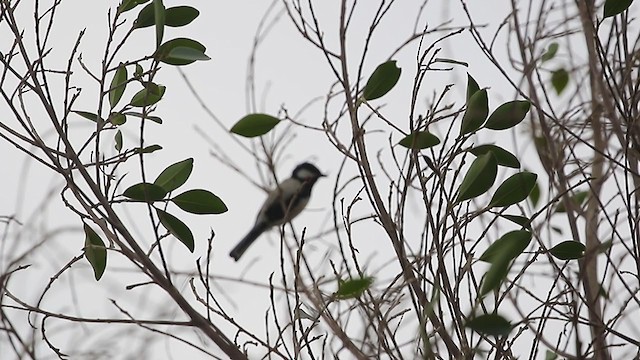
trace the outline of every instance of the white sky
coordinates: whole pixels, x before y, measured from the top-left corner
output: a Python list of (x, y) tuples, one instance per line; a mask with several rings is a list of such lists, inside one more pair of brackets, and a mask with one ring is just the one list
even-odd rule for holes
[[(293, 116), (313, 98), (324, 96), (334, 79), (319, 51), (304, 41), (285, 16), (275, 24), (256, 54), (256, 76), (257, 110), (247, 107), (246, 80), (249, 56), (257, 27), (270, 3), (266, 1), (166, 1), (167, 7), (189, 3), (200, 10), (201, 16), (187, 27), (166, 30), (165, 39), (182, 36), (203, 42), (211, 59), (182, 68), (206, 104), (228, 128), (245, 114), (254, 110), (274, 114), (284, 105)], [(236, 278), (241, 272), (246, 279), (266, 284), (272, 272), (277, 282), (280, 277), (278, 242), (273, 234), (261, 237), (236, 264), (227, 253), (252, 225), (255, 214), (264, 198), (263, 192), (209, 155), (212, 149), (194, 128), (202, 129), (248, 174), (258, 176), (250, 156), (222, 129), (213, 122), (191, 95), (175, 69), (166, 65), (156, 79), (168, 88), (157, 114), (164, 119), (164, 125), (148, 124), (147, 144), (160, 143), (165, 149), (147, 158), (148, 174), (152, 179), (166, 166), (189, 157), (195, 158), (194, 172), (184, 188), (205, 188), (217, 194), (226, 202), (230, 212), (219, 216), (198, 216), (172, 211), (191, 226), (196, 238), (196, 251), (191, 255), (181, 244), (169, 248), (174, 264), (185, 271), (194, 271), (194, 261), (206, 254), (206, 239), (211, 228), (216, 232), (212, 270), (214, 274)], [(58, 235), (40, 256), (27, 260), (34, 266), (11, 279), (14, 290), (28, 299), (39, 293), (51, 276), (73, 256), (80, 254), (84, 239), (77, 217), (62, 206), (58, 194), (61, 180), (4, 142), (0, 142), (0, 151), (7, 170), (1, 183), (5, 191), (0, 192), (0, 215), (14, 215), (30, 229), (24, 232), (23, 241), (36, 241), (28, 235), (36, 237), (65, 225), (79, 228)], [(124, 275), (119, 261), (111, 255), (104, 278), (96, 285), (84, 260), (75, 266), (44, 302), (44, 307), (85, 316), (121, 316), (108, 300), (114, 299), (138, 318), (157, 316), (156, 308), (164, 308), (162, 295), (145, 287), (125, 292), (125, 286), (145, 279), (139, 275)], [(311, 160), (330, 177), (317, 183), (308, 210), (295, 221), (296, 230), (306, 226), (312, 235), (330, 228), (332, 185), (341, 158), (320, 133), (301, 129), (287, 149), (277, 174), (286, 178), (297, 163)], [(117, 6), (116, 0), (104, 1), (62, 1), (54, 31), (53, 52), (48, 63), (50, 67), (64, 67), (75, 37), (82, 28), (88, 29), (80, 48), (88, 67), (98, 67), (103, 51), (107, 28), (106, 8)], [(447, 100), (459, 107), (463, 102), (468, 70), (482, 87), (490, 87), (490, 108), (514, 98), (514, 92), (480, 54), (467, 31), (444, 43), (440, 56), (470, 63), (469, 69), (457, 65), (452, 72), (430, 75), (424, 90), (439, 91), (446, 83), (456, 83)], [(365, 78), (413, 31), (417, 1), (401, 0), (392, 9), (374, 41), (365, 64)], [(221, 298), (236, 321), (263, 334), (264, 314), (269, 305), (266, 289), (222, 281), (214, 290), (225, 294)], [(399, 127), (407, 129), (408, 96), (415, 71), (416, 42), (394, 57), (403, 71), (400, 84), (385, 99), (385, 113), (396, 119)], [(418, 25), (434, 26), (452, 18), (452, 26), (467, 25), (458, 2), (430, 2)], [(372, 269), (385, 260), (391, 248), (376, 231), (366, 229), (356, 241), (364, 259), (371, 258)], [(500, 8), (497, 1), (469, 1), (470, 9), (478, 23), (488, 23), (485, 34), (492, 34), (508, 13), (508, 7)], [(150, 54), (154, 43), (153, 29), (137, 30), (121, 55), (122, 60)], [(351, 55), (355, 65), (371, 11), (366, 1), (360, 3), (354, 25)], [(337, 1), (318, 4), (328, 44), (336, 44)], [(75, 65), (76, 85), (83, 88), (78, 109), (90, 111), (95, 104), (96, 85)], [(200, 355), (173, 343), (158, 343), (149, 353), (160, 356), (192, 354), (196, 358)], [(63, 351), (72, 349), (81, 330), (51, 334)], [(315, 126), (320, 124), (322, 103), (315, 103), (296, 120)], [(133, 161), (121, 190), (140, 180), (137, 161)], [(131, 118), (125, 127), (125, 146), (133, 144), (138, 123)], [(141, 238), (148, 238), (149, 226), (144, 220), (137, 221), (134, 210), (130, 218)], [(311, 245), (319, 255), (335, 246), (327, 236)], [(388, 137), (386, 133), (373, 136), (369, 143), (372, 148), (385, 148)], [(94, 335), (80, 346), (105, 343), (106, 335)], [(127, 331), (124, 325), (99, 330), (98, 334)], [(23, 0), (25, 22), (30, 18), (29, 1)], [(49, 202), (43, 205), (40, 201), (47, 192), (53, 192)], [(129, 350), (144, 346), (133, 340)], [(69, 290), (69, 282), (76, 282), (75, 293)], [(78, 119), (79, 129), (85, 128), (86, 121)], [(191, 292), (184, 281), (181, 286), (185, 293)], [(227, 298), (233, 298), (238, 307), (227, 302)], [(250, 140), (240, 138), (240, 142), (249, 145)], [(325, 262), (322, 271), (330, 272)], [(133, 21), (135, 10), (127, 18)], [(0, 40), (4, 49), (7, 40)], [(367, 208), (358, 209), (363, 215)]]

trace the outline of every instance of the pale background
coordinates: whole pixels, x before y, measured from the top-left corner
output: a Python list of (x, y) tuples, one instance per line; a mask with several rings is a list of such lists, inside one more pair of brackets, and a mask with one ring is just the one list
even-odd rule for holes
[[(147, 157), (148, 174), (153, 178), (166, 166), (189, 157), (195, 158), (194, 171), (185, 188), (205, 188), (220, 196), (230, 209), (226, 214), (215, 216), (198, 216), (172, 211), (190, 225), (196, 238), (196, 249), (193, 255), (179, 244), (169, 248), (171, 264), (188, 273), (195, 273), (194, 261), (206, 255), (206, 240), (212, 228), (215, 232), (212, 273), (223, 277), (244, 279), (267, 285), (271, 274), (278, 285), (280, 275), (277, 237), (272, 234), (260, 238), (236, 264), (227, 253), (250, 227), (265, 194), (261, 190), (211, 156), (213, 149), (198, 129), (215, 141), (249, 175), (259, 177), (255, 163), (236, 141), (250, 146), (251, 141), (243, 138), (232, 139), (226, 130), (245, 114), (256, 111), (276, 114), (284, 105), (292, 116), (314, 98), (324, 96), (334, 79), (321, 53), (301, 38), (285, 15), (275, 23), (257, 50), (255, 69), (256, 108), (247, 105), (246, 81), (249, 59), (256, 30), (272, 3), (265, 1), (167, 1), (166, 7), (189, 3), (200, 10), (201, 16), (187, 27), (166, 30), (165, 39), (181, 36), (193, 38), (204, 44), (212, 61), (195, 63), (182, 69), (208, 107), (227, 128), (220, 128), (192, 96), (177, 70), (167, 65), (156, 79), (168, 88), (157, 114), (165, 120), (163, 125), (148, 125), (147, 142), (162, 144), (165, 149)], [(39, 256), (26, 258), (22, 263), (33, 265), (11, 278), (12, 288), (26, 299), (35, 299), (51, 276), (72, 257), (80, 254), (84, 239), (77, 217), (62, 206), (59, 196), (61, 180), (6, 143), (0, 141), (0, 152), (5, 170), (0, 195), (0, 215), (14, 215), (22, 224), (20, 241), (28, 243), (47, 235), (55, 238)], [(146, 280), (140, 275), (131, 275), (112, 255), (103, 279), (96, 284), (87, 263), (83, 260), (64, 276), (43, 302), (44, 308), (86, 317), (121, 317), (109, 300), (113, 299), (137, 318), (164, 317), (182, 319), (170, 302), (159, 316), (156, 310), (163, 309), (164, 295), (147, 287), (126, 291), (124, 286)], [(315, 234), (330, 229), (332, 178), (341, 158), (320, 133), (299, 128), (277, 169), (280, 178), (286, 178), (298, 162), (311, 161), (330, 176), (316, 185), (309, 207), (295, 222), (296, 229)], [(47, 64), (63, 68), (79, 30), (87, 28), (80, 48), (86, 65), (98, 68), (107, 32), (107, 9), (117, 7), (117, 1), (66, 1), (61, 5), (54, 31), (55, 46)], [(482, 87), (490, 87), (490, 107), (515, 98), (515, 93), (477, 49), (467, 31), (441, 44), (443, 49), (439, 56), (469, 63), (469, 67), (454, 66), (454, 71), (430, 74), (423, 90), (439, 92), (445, 84), (456, 84), (447, 98), (461, 107), (464, 100), (467, 70)], [(126, 358), (139, 352), (159, 358), (199, 358), (201, 354), (174, 341), (147, 344), (138, 330), (128, 345), (121, 342), (109, 345), (110, 335), (133, 330), (131, 325), (104, 325), (87, 339), (80, 330), (67, 331), (64, 322), (50, 319), (50, 336), (64, 352), (92, 347), (105, 358)], [(269, 305), (267, 288), (221, 280), (214, 289), (238, 322), (260, 334), (264, 332), (264, 317)], [(414, 31), (416, 1), (401, 0), (392, 8), (373, 43), (365, 63), (364, 78)], [(407, 129), (410, 87), (413, 79), (418, 42), (414, 42), (394, 57), (403, 71), (400, 83), (384, 100), (386, 114), (398, 120), (395, 125)], [(372, 269), (388, 258), (384, 255), (392, 248), (370, 223), (361, 226), (355, 244)], [(418, 31), (427, 24), (434, 26), (451, 19), (451, 26), (464, 26), (468, 23), (458, 2), (430, 2), (418, 23)], [(478, 24), (488, 24), (482, 32), (490, 36), (507, 15), (508, 6), (501, 10), (501, 1), (469, 1), (470, 10)], [(360, 47), (372, 10), (362, 1), (352, 26), (352, 62), (358, 64)], [(324, 1), (317, 4), (329, 44), (336, 44), (338, 1)], [(123, 55), (135, 58), (152, 52), (154, 41), (153, 29), (137, 30)], [(75, 85), (83, 88), (78, 107), (89, 111), (95, 103), (96, 86), (76, 67)], [(298, 116), (297, 121), (318, 126), (323, 104), (317, 101)], [(331, 257), (332, 237), (321, 237), (310, 242), (308, 250)], [(151, 230), (144, 216), (138, 223), (134, 210), (129, 218), (142, 239)], [(509, 138), (491, 139), (520, 154), (530, 145), (526, 142), (514, 145)], [(132, 163), (122, 188), (139, 181), (136, 161)], [(369, 139), (371, 148), (387, 146), (388, 132)], [(135, 141), (136, 121), (129, 120), (130, 133), (125, 134), (125, 147)], [(282, 6), (277, 2), (267, 18), (267, 24), (280, 14)], [(537, 157), (521, 157), (530, 169), (538, 167)], [(498, 39), (495, 53), (505, 55), (502, 43)], [(185, 276), (179, 285), (186, 293), (190, 291)], [(85, 120), (77, 119), (78, 129), (90, 126)], [(130, 22), (135, 18), (135, 10), (128, 13)], [(425, 38), (425, 44), (435, 40), (435, 36)], [(185, 330), (169, 329), (183, 336)], [(204, 345), (217, 354), (213, 344)], [(357, 210), (366, 215), (366, 206)], [(383, 279), (389, 278), (382, 273), (376, 275)], [(25, 20), (32, 14), (24, 12)]]

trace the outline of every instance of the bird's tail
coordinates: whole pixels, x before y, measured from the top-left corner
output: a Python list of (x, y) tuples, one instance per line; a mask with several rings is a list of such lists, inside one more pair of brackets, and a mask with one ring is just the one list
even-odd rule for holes
[(253, 242), (264, 232), (267, 228), (266, 224), (261, 223), (257, 223), (251, 230), (231, 251), (229, 255), (236, 261), (240, 260), (239, 259)]

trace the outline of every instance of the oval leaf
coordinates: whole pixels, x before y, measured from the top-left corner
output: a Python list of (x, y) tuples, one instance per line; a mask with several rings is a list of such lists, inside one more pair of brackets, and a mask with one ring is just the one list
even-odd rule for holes
[(488, 152), (492, 152), (496, 159), (499, 165), (507, 167), (515, 168), (519, 168), (520, 164), (516, 156), (504, 149), (498, 146), (490, 144), (486, 144), (477, 146), (469, 150), (472, 154), (477, 156), (488, 153)]
[(126, 116), (123, 114), (118, 112), (114, 112), (109, 115), (109, 122), (112, 124), (117, 126), (122, 125), (125, 123), (126, 123)]
[(531, 232), (524, 230), (515, 230), (517, 231), (512, 231), (505, 234), (489, 246), (484, 252), (478, 260), (492, 263), (502, 261), (509, 261), (522, 253), (529, 245), (532, 237)]
[(492, 263), (489, 269), (483, 278), (479, 295), (481, 297), (498, 288), (504, 280), (508, 274), (511, 266), (511, 261), (507, 259), (501, 259), (493, 263)]
[(72, 112), (77, 114), (86, 119), (96, 122), (99, 120), (101, 120), (101, 121), (103, 120), (99, 118), (97, 114), (89, 112), (83, 111), (72, 111)]
[(365, 291), (370, 288), (374, 280), (374, 277), (364, 277), (362, 278), (358, 278), (350, 279), (345, 281), (339, 280), (338, 289), (335, 294), (338, 298), (343, 299), (356, 298), (360, 296)]
[(529, 230), (531, 230), (531, 220), (528, 218), (523, 216), (515, 215), (503, 214), (498, 215), (504, 218)]
[(94, 272), (95, 279), (100, 280), (106, 268), (107, 252), (104, 243), (97, 233), (90, 227), (86, 224), (84, 224), (85, 239), (84, 250), (84, 255), (92, 267)]
[(120, 100), (126, 88), (128, 73), (125, 65), (121, 63), (117, 69), (110, 85), (109, 96), (109, 102), (112, 109), (115, 107)]
[(476, 197), (486, 192), (493, 184), (495, 180), (497, 172), (497, 161), (493, 153), (490, 152), (485, 154), (478, 156), (471, 165), (464, 178), (460, 186), (456, 202), (460, 202), (466, 200)]
[(480, 90), (479, 86), (473, 77), (469, 74), (468, 74), (466, 96), (467, 103), (468, 102), (472, 95), (476, 93), (476, 92)]
[(147, 114), (144, 115), (140, 113), (132, 112), (127, 112), (126, 115), (130, 115), (141, 119), (148, 120), (160, 124), (164, 123), (163, 122), (161, 118), (157, 116), (151, 116)]
[(536, 207), (539, 201), (540, 197), (540, 189), (539, 185), (536, 180), (536, 182), (530, 193), (528, 198), (534, 208)]
[(512, 101), (500, 105), (489, 117), (485, 125), (486, 128), (497, 130), (502, 130), (511, 128), (520, 123), (524, 119), (530, 108), (530, 101)]
[(178, 6), (166, 9), (165, 25), (172, 27), (179, 27), (184, 26), (192, 22), (196, 18), (198, 17), (200, 13), (197, 9), (190, 6)]
[(153, 0), (154, 7), (154, 11), (156, 39), (156, 47), (159, 47), (162, 42), (164, 33), (165, 17), (165, 7), (162, 0)]
[(191, 158), (172, 164), (163, 170), (154, 182), (154, 184), (161, 187), (168, 193), (176, 189), (185, 183), (191, 174), (193, 167), (193, 158)]
[(138, 16), (134, 23), (134, 28), (142, 28), (149, 27), (155, 25), (155, 17), (154, 6), (152, 2), (143, 8), (138, 14)]
[(460, 135), (464, 135), (475, 131), (481, 127), (485, 121), (488, 115), (488, 98), (486, 89), (481, 89), (483, 90), (476, 91), (467, 102), (467, 108), (463, 117), (461, 127)]
[[(190, 64), (199, 59), (193, 59), (190, 57), (197, 57), (193, 54), (198, 54), (198, 57), (202, 57), (202, 60), (208, 59), (210, 58), (205, 55), (206, 47), (200, 43), (194, 40), (186, 38), (177, 38), (168, 41), (161, 45), (156, 51), (153, 56), (159, 61), (172, 65), (181, 66)], [(183, 49), (172, 53), (177, 48), (186, 48), (191, 49), (189, 54), (185, 54), (186, 51)], [(188, 58), (173, 57), (174, 55), (183, 56)]]
[(606, 0), (604, 6), (604, 12), (603, 14), (604, 18), (611, 17), (619, 14), (626, 10), (632, 4), (633, 0)]
[(191, 63), (195, 61), (199, 61), (210, 60), (211, 58), (205, 54), (201, 50), (183, 46), (179, 46), (171, 49), (167, 55), (167, 58), (171, 59), (175, 62), (184, 62)]
[(186, 224), (174, 216), (170, 214), (159, 209), (156, 209), (157, 214), (160, 221), (163, 226), (174, 236), (180, 241), (188, 248), (190, 252), (194, 253), (194, 239), (193, 235), (191, 231)]
[(486, 315), (481, 315), (467, 322), (466, 327), (467, 327), (479, 333), (484, 335), (495, 336), (506, 336), (512, 331), (513, 327), (510, 322), (501, 316), (497, 314), (484, 314)]
[(556, 245), (553, 248), (549, 249), (549, 253), (553, 256), (561, 260), (571, 260), (578, 259), (584, 257), (584, 253), (586, 248), (585, 245), (579, 242), (575, 241), (568, 240)]
[(537, 178), (536, 174), (524, 171), (513, 175), (504, 181), (498, 188), (494, 194), (488, 206), (493, 207), (508, 206), (519, 202), (525, 200), (532, 190), (535, 185)]
[(555, 57), (556, 54), (559, 48), (558, 42), (554, 42), (549, 45), (549, 46), (547, 50), (541, 57), (542, 62), (548, 61)]
[(133, 97), (130, 103), (132, 106), (139, 107), (143, 107), (152, 105), (160, 101), (165, 92), (166, 88), (167, 87), (148, 82), (147, 87), (137, 92)]
[(199, 189), (195, 189), (184, 192), (170, 200), (173, 202), (184, 211), (195, 214), (220, 214), (226, 212), (228, 209), (222, 200), (217, 196), (207, 190)]
[(249, 114), (238, 121), (230, 130), (233, 133), (250, 138), (264, 135), (276, 126), (280, 121), (280, 120), (272, 116), (265, 114), (261, 114)]
[(391, 60), (379, 65), (374, 71), (368, 80), (364, 88), (362, 97), (367, 101), (379, 98), (386, 94), (395, 86), (399, 79), (401, 74), (401, 69), (396, 64), (396, 60)]
[(141, 4), (148, 2), (150, 0), (123, 0), (121, 4), (119, 5), (118, 9), (118, 13), (123, 13), (132, 9)]
[(166, 196), (167, 192), (165, 189), (160, 186), (154, 184), (148, 183), (138, 183), (130, 187), (123, 192), (123, 196), (138, 201), (145, 201), (150, 202), (162, 200)]
[(114, 146), (117, 151), (120, 152), (122, 148), (123, 142), (122, 134), (121, 130), (118, 130), (114, 138), (115, 144)]
[(139, 80), (142, 76), (144, 74), (144, 70), (141, 65), (140, 66), (137, 62), (136, 65), (134, 73), (134, 78), (138, 79)]
[(163, 148), (159, 145), (155, 144), (153, 145), (151, 145), (144, 148), (143, 149), (137, 148), (134, 149), (134, 153), (138, 154), (143, 153), (151, 153), (162, 149)]
[(569, 81), (569, 74), (566, 70), (562, 68), (557, 70), (552, 73), (551, 81), (554, 88), (557, 94), (559, 95), (563, 92), (567, 85)]
[(414, 132), (400, 140), (398, 144), (406, 148), (413, 149), (423, 149), (431, 147), (436, 145), (440, 143), (440, 140), (434, 135), (427, 131), (417, 131), (419, 132)]
[[(199, 14), (198, 10), (189, 6), (178, 6), (165, 9), (165, 26), (178, 27), (186, 25), (192, 22)], [(140, 12), (134, 26), (137, 28), (143, 28), (155, 25), (155, 12), (153, 4), (149, 4)]]

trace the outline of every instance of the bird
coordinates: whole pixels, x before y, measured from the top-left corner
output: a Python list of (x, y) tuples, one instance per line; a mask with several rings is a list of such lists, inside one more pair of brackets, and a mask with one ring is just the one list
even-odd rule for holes
[(309, 201), (312, 189), (314, 185), (319, 178), (324, 176), (317, 167), (309, 163), (305, 162), (300, 164), (294, 168), (291, 177), (281, 182), (277, 188), (269, 192), (267, 198), (258, 212), (255, 223), (252, 228), (247, 234), (231, 251), (229, 255), (237, 262), (252, 243), (264, 232), (273, 226), (280, 225), (290, 221), (298, 215), (305, 207)]

